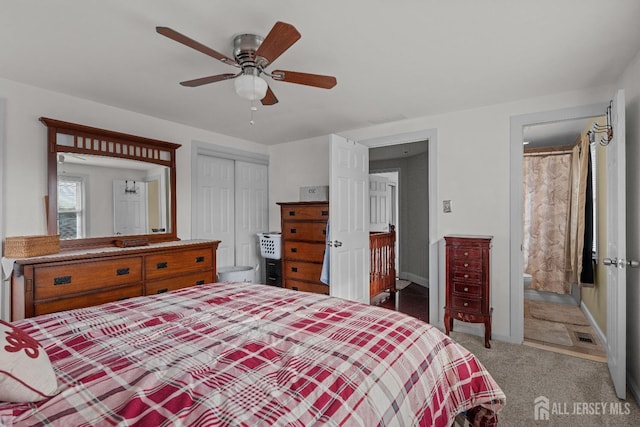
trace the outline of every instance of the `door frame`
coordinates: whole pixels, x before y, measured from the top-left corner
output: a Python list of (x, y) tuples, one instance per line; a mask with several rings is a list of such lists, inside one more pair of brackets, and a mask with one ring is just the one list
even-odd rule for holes
[(361, 140), (357, 141), (370, 148), (402, 144), (428, 140), (428, 180), (429, 206), (427, 217), (429, 229), (429, 323), (439, 328), (444, 329), (443, 319), (440, 315), (439, 302), (440, 295), (444, 295), (444, 280), (440, 280), (439, 260), (440, 254), (439, 239), (437, 233), (437, 187), (437, 128), (430, 128), (416, 131), (394, 134)]
[(534, 113), (512, 116), (510, 122), (510, 225), (510, 319), (509, 342), (521, 344), (524, 339), (524, 299), (523, 274), (522, 244), (523, 240), (523, 225), (522, 216), (523, 202), (522, 189), (523, 159), (523, 133), (524, 127), (534, 125), (570, 120), (601, 116), (605, 113), (610, 102), (605, 102)]

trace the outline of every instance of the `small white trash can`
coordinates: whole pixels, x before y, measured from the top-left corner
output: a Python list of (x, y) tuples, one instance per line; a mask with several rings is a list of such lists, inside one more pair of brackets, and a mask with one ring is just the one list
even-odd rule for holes
[(218, 269), (218, 282), (246, 282), (255, 283), (255, 268), (248, 266), (233, 266), (231, 267), (222, 267)]

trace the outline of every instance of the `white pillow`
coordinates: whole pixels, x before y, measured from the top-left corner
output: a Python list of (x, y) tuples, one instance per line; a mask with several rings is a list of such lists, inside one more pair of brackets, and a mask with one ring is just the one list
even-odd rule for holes
[(0, 320), (0, 401), (11, 402), (33, 402), (49, 398), (55, 394), (57, 387), (57, 382), (55, 374), (47, 354), (39, 343), (18, 327), (4, 321)]

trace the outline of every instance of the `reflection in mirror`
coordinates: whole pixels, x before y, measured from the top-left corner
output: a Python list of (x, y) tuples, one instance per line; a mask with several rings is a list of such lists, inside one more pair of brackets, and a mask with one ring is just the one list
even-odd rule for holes
[(48, 194), (46, 198), (47, 214), (47, 229), (49, 234), (60, 234), (60, 250), (78, 250), (116, 245), (125, 246), (178, 240), (176, 229), (176, 163), (175, 154), (180, 145), (163, 141), (41, 117), (40, 121), (47, 126), (47, 143)]
[(69, 153), (59, 153), (57, 170), (58, 180), (58, 229), (61, 240), (93, 237), (165, 233), (169, 231), (169, 199), (168, 188), (169, 168), (151, 163), (93, 155)]

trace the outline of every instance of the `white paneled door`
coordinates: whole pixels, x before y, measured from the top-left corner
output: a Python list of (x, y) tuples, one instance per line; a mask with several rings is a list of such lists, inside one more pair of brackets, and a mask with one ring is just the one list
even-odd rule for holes
[(114, 180), (113, 185), (114, 227), (114, 234), (121, 235), (149, 234), (147, 223), (148, 213), (147, 193), (146, 182), (124, 181)]
[(390, 216), (391, 212), (389, 178), (378, 176), (372, 173), (369, 177), (369, 189), (370, 211), (370, 231), (383, 232), (389, 231), (389, 225), (391, 221)]
[(235, 169), (236, 177), (235, 191), (236, 195), (235, 214), (236, 232), (235, 236), (236, 256), (236, 265), (255, 266), (261, 261), (257, 234), (268, 230), (268, 171), (267, 166), (243, 161), (236, 161)]
[(330, 257), (330, 295), (369, 304), (369, 197), (368, 186), (369, 174), (368, 147), (336, 135), (331, 135), (330, 205), (329, 243)]
[(235, 166), (233, 160), (203, 155), (198, 155), (197, 160), (196, 206), (195, 219), (195, 230), (194, 237), (203, 239), (220, 240), (217, 252), (217, 267), (235, 266)]
[(627, 265), (626, 256), (626, 220), (625, 135), (625, 102), (624, 91), (620, 90), (615, 95), (611, 105), (611, 120), (613, 128), (613, 138), (606, 148), (606, 176), (607, 206), (606, 210), (607, 238), (607, 249), (606, 258), (602, 260), (602, 265), (607, 265), (606, 283), (607, 295), (607, 361), (617, 396), (621, 399), (625, 399), (626, 395), (626, 269)]
[(217, 266), (221, 267), (238, 265), (256, 267), (261, 260), (259, 251), (257, 234), (266, 231), (268, 227), (268, 170), (266, 165), (200, 154), (197, 158), (196, 209), (194, 217), (195, 223), (194, 238), (221, 240), (217, 253)]

